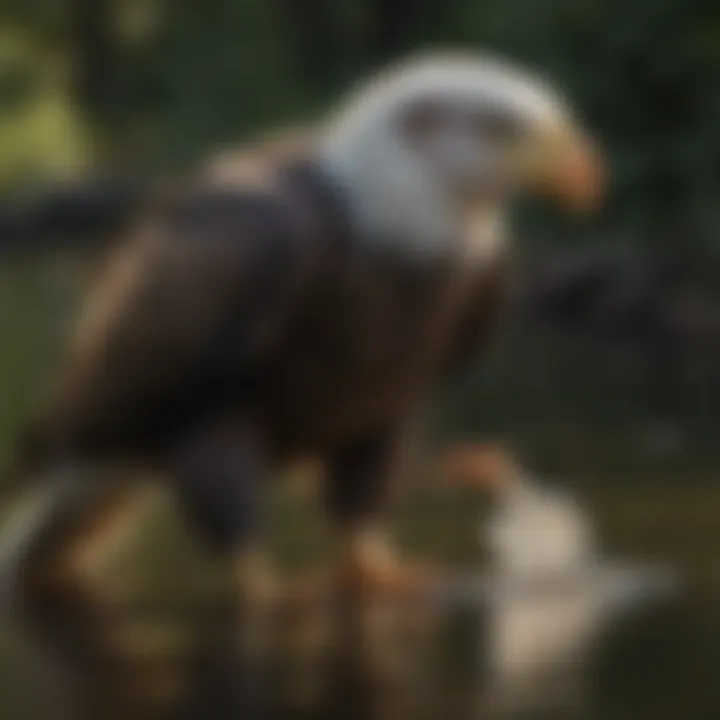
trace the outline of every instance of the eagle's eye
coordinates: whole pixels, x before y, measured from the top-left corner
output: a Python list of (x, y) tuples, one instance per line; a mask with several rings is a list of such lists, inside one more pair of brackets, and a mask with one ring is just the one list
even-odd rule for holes
[(475, 134), (484, 140), (497, 144), (508, 144), (518, 138), (523, 133), (524, 127), (516, 115), (502, 109), (488, 107), (474, 113), (471, 120)]
[(400, 116), (400, 126), (403, 134), (410, 142), (416, 142), (428, 138), (439, 130), (444, 123), (446, 113), (441, 104), (432, 100), (424, 100), (416, 103), (404, 109)]

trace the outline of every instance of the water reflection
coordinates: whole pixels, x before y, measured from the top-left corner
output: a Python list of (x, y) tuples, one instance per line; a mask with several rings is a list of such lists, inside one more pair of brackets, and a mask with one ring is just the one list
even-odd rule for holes
[(592, 706), (591, 679), (593, 657), (601, 639), (624, 616), (641, 611), (677, 588), (677, 578), (666, 568), (608, 562), (598, 546), (594, 524), (587, 511), (567, 489), (537, 479), (504, 447), (476, 444), (452, 449), (444, 464), (444, 473), (452, 482), (491, 490), (496, 502), (492, 516), (481, 527), (481, 539), (491, 550), (490, 570), (485, 574), (478, 600), (486, 617), (478, 641), (485, 671), (480, 696), (480, 707), (493, 717), (533, 717), (551, 712), (583, 716)]
[[(713, 541), (715, 489), (678, 488), (672, 493), (653, 488), (655, 502), (668, 505), (654, 526), (638, 509), (646, 505), (650, 488), (639, 493), (636, 507), (632, 492), (581, 503), (604, 517), (627, 516), (633, 520), (633, 543), (624, 543), (624, 551), (604, 558), (594, 538), (583, 553), (567, 553), (562, 564), (553, 560), (549, 541), (542, 552), (544, 573), (530, 572), (531, 582), (522, 583), (524, 563), (513, 562), (511, 574), (501, 560), (452, 577), (437, 595), (423, 603), (390, 605), (377, 609), (370, 630), (378, 635), (373, 656), (358, 652), (362, 643), (332, 641), (331, 608), (320, 604), (276, 619), (277, 642), (265, 687), (272, 688), (270, 717), (287, 718), (433, 720), (505, 717), (548, 718), (569, 717), (600, 720), (699, 720), (720, 717), (720, 684), (715, 680), (720, 661), (720, 607)], [(136, 664), (147, 678), (157, 668), (158, 678), (178, 667), (173, 711), (152, 717), (187, 717), (186, 673), (202, 661), (202, 638), (220, 615), (207, 598), (192, 606), (192, 622), (180, 596), (127, 608), (128, 635), (142, 636)], [(535, 647), (544, 651), (526, 654), (524, 663), (499, 651), (517, 614), (531, 627), (539, 627)], [(663, 567), (641, 562), (647, 555), (642, 537), (651, 535), (661, 558), (670, 546), (681, 586), (671, 584)], [(13, 708), (2, 716), (29, 720), (46, 716)], [(565, 662), (547, 662), (547, 643), (566, 654)], [(11, 669), (18, 658), (15, 649), (0, 659)], [(149, 642), (165, 626), (171, 642)], [(177, 629), (191, 627), (192, 641), (182, 642)], [(564, 564), (575, 568), (568, 581), (561, 581)], [(582, 642), (556, 645), (558, 638), (579, 638)], [(209, 706), (200, 697), (193, 712), (200, 713)], [(486, 540), (490, 525), (482, 524), (480, 532)], [(4, 695), (10, 698), (17, 688), (4, 687)], [(517, 686), (526, 671), (527, 687)], [(614, 558), (630, 557), (638, 561), (621, 562)], [(586, 568), (588, 554), (597, 559)], [(613, 536), (622, 535), (615, 525)]]

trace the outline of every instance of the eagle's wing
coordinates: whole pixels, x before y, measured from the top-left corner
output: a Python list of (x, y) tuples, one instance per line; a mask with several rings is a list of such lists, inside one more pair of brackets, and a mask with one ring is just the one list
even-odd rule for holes
[(285, 323), (298, 301), (307, 256), (289, 210), (271, 193), (263, 194), (203, 188), (186, 192), (154, 214), (112, 258), (94, 291), (89, 294), (45, 423), (58, 438), (57, 443), (82, 450), (94, 444), (135, 443), (144, 432), (152, 445), (150, 435), (171, 431), (171, 416), (202, 412), (199, 402), (212, 402), (213, 391), (221, 392), (223, 374), (232, 371), (236, 377), (261, 359), (281, 337)]

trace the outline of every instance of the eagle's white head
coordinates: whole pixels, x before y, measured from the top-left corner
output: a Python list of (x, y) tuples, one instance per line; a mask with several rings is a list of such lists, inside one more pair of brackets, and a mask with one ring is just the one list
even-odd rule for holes
[(384, 72), (354, 91), (329, 121), (320, 138), (320, 160), (348, 193), (356, 218), (369, 242), (406, 243), (416, 252), (446, 250), (453, 238), (467, 239), (466, 222), (481, 219), (479, 236), (470, 239), (474, 256), (496, 241), (509, 200), (519, 194), (537, 191), (556, 194), (574, 207), (584, 208), (596, 201), (601, 185), (600, 164), (595, 150), (562, 98), (552, 88), (529, 73), (507, 63), (477, 55), (434, 55), (408, 61)]

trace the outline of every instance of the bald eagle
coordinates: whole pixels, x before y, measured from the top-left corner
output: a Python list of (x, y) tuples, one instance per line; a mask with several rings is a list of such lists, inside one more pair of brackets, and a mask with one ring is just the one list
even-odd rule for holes
[(61, 584), (77, 580), (69, 553), (81, 525), (84, 542), (105, 527), (99, 520), (118, 496), (98, 490), (99, 480), (79, 479), (77, 468), (112, 463), (161, 470), (199, 536), (232, 559), (242, 586), (247, 578), (247, 559), (262, 526), (259, 498), (265, 479), (276, 466), (310, 454), (324, 458), (328, 468), (325, 483), (328, 512), (343, 539), (345, 577), (389, 584), (403, 573), (377, 549), (372, 527), (386, 491), (398, 445), (408, 423), (438, 384), (471, 360), (491, 341), (505, 305), (512, 262), (504, 224), (513, 199), (527, 192), (550, 192), (575, 207), (589, 206), (597, 197), (601, 180), (597, 152), (563, 100), (552, 88), (523, 69), (479, 55), (417, 57), (383, 72), (352, 92), (299, 146), (251, 159), (248, 172), (204, 172), (159, 197), (116, 251), (96, 289), (88, 297), (51, 397), (28, 433), (18, 466), (42, 479), (39, 495), (54, 494), (13, 542), (6, 568), (23, 569), (22, 596), (34, 608), (37, 594), (57, 592), (53, 583), (37, 579), (62, 556)]

